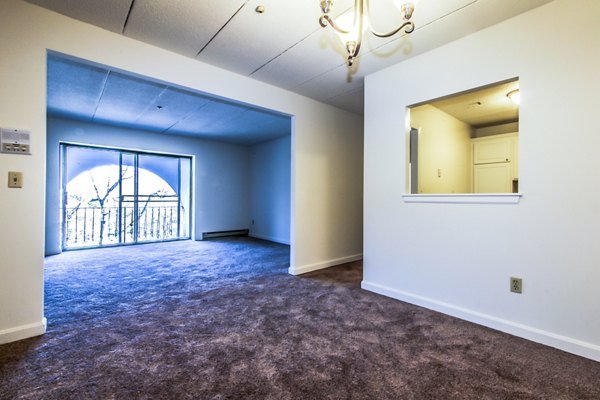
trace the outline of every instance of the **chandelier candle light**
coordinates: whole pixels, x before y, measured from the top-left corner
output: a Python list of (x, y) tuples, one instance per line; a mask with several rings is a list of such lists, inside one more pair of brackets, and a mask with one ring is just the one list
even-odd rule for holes
[[(395, 29), (386, 33), (379, 32), (374, 29), (370, 13), (369, 0), (354, 0), (354, 13), (352, 26), (347, 30), (343, 28), (341, 23), (335, 21), (330, 15), (333, 6), (334, 0), (321, 0), (320, 5), (323, 15), (318, 19), (321, 27), (331, 26), (339, 35), (348, 53), (347, 65), (352, 67), (354, 59), (358, 56), (361, 47), (363, 32), (368, 28), (377, 37), (385, 38), (390, 37), (403, 30), (408, 34), (415, 30), (414, 22), (410, 21), (418, 0), (394, 0), (394, 2), (401, 11), (403, 16), (403, 22)], [(343, 15), (338, 21), (344, 17)]]

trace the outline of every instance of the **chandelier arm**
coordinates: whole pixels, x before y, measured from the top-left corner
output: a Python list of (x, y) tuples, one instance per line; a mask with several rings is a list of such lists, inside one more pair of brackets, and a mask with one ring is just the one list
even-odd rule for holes
[(329, 15), (324, 15), (320, 17), (319, 22), (322, 27), (326, 27), (327, 25), (331, 26), (334, 30), (341, 34), (348, 34), (352, 31), (350, 30), (347, 31), (339, 27)]
[(406, 33), (410, 33), (414, 31), (414, 23), (410, 21), (406, 20), (406, 15), (405, 18), (405, 22), (395, 29), (389, 32), (385, 33), (379, 32), (373, 28), (374, 24), (371, 18), (370, 4), (370, 0), (365, 0), (368, 19), (369, 19), (369, 28), (372, 33), (376, 36), (382, 38), (386, 38), (394, 35), (403, 29), (409, 27), (405, 31)]
[(357, 43), (355, 49), (354, 54), (352, 54), (352, 58), (357, 57), (361, 47), (363, 35), (364, 19), (364, 5), (363, 0), (355, 0), (355, 15), (354, 26), (356, 26), (357, 20), (359, 25)]
[(360, 32), (362, 32), (363, 20), (363, 0), (354, 0), (354, 10), (353, 23), (350, 29), (346, 30), (340, 27), (335, 21), (329, 14), (324, 14), (319, 18), (319, 22), (320, 26), (324, 28), (328, 25), (332, 27), (336, 31), (341, 34), (345, 35), (351, 33), (354, 29), (358, 23), (360, 27)]
[[(329, 14), (330, 8), (333, 4), (333, 0), (324, 0), (320, 2), (323, 14), (319, 19), (319, 24), (324, 28), (328, 25), (338, 33), (342, 35), (350, 35), (355, 31), (357, 38), (341, 39), (346, 41), (345, 46), (348, 54), (347, 65), (352, 66), (355, 58), (357, 58), (362, 44), (363, 36), (363, 29), (366, 22), (368, 29), (377, 37), (384, 38), (390, 37), (403, 30), (407, 35), (414, 31), (415, 27), (414, 23), (410, 20), (415, 7), (410, 3), (405, 4), (402, 8), (404, 22), (394, 30), (387, 32), (380, 32), (373, 29), (373, 25), (370, 14), (370, 0), (354, 0), (354, 11), (352, 27), (348, 30), (341, 28)], [(365, 13), (366, 11), (368, 20), (365, 22)]]
[(361, 47), (362, 42), (362, 38), (359, 38), (356, 45), (355, 50), (352, 56), (352, 58), (356, 58), (357, 57)]
[(400, 31), (404, 29), (405, 29), (405, 33), (409, 34), (413, 32), (415, 28), (414, 23), (411, 21), (407, 21), (394, 30), (387, 33), (381, 33), (376, 31), (371, 28), (371, 32), (376, 36), (382, 38), (386, 38), (394, 35)]

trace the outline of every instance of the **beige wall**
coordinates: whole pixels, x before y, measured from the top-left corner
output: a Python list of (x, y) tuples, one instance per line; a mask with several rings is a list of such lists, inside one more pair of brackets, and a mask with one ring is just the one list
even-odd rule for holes
[(467, 193), (471, 192), (471, 127), (467, 124), (430, 105), (424, 105), (410, 109), (411, 127), (419, 129), (418, 182), (419, 193)]
[(18, 0), (2, 0), (0, 7), (0, 126), (28, 129), (32, 132), (32, 156), (0, 154), (0, 177), (6, 178), (8, 171), (24, 172), (24, 189), (7, 189), (5, 184), (0, 185), (0, 321), (0, 343), (40, 333), (44, 331), (43, 300), (43, 274), (46, 123), (46, 53), (51, 50), (173, 84), (278, 111), (293, 116), (291, 205), (291, 259), (290, 272), (297, 273), (360, 257), (362, 250), (362, 167), (363, 121), (361, 117), (287, 91), (122, 36), (60, 15)]

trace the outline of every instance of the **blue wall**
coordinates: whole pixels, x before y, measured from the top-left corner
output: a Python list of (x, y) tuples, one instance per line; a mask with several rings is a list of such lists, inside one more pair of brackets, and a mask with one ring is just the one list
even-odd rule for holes
[(290, 183), (291, 169), (291, 136), (281, 138), (250, 147), (250, 235), (256, 237), (286, 244), (290, 244), (290, 223), (291, 187)]
[(59, 148), (60, 142), (83, 144), (194, 156), (194, 184), (193, 199), (195, 210), (193, 220), (195, 227), (193, 238), (200, 239), (203, 232), (243, 229), (249, 229), (249, 147), (186, 137), (182, 137), (57, 118), (47, 118), (47, 173), (46, 208), (46, 254), (55, 254), (61, 252), (60, 223), (60, 171)]

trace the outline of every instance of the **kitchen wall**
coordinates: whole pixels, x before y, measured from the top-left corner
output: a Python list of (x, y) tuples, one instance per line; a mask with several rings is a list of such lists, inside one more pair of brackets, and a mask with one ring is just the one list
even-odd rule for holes
[(427, 104), (410, 109), (410, 121), (411, 127), (419, 129), (418, 170), (418, 183), (419, 193), (471, 193), (471, 171), (472, 167), (471, 154), (471, 127), (467, 124), (433, 106)]

